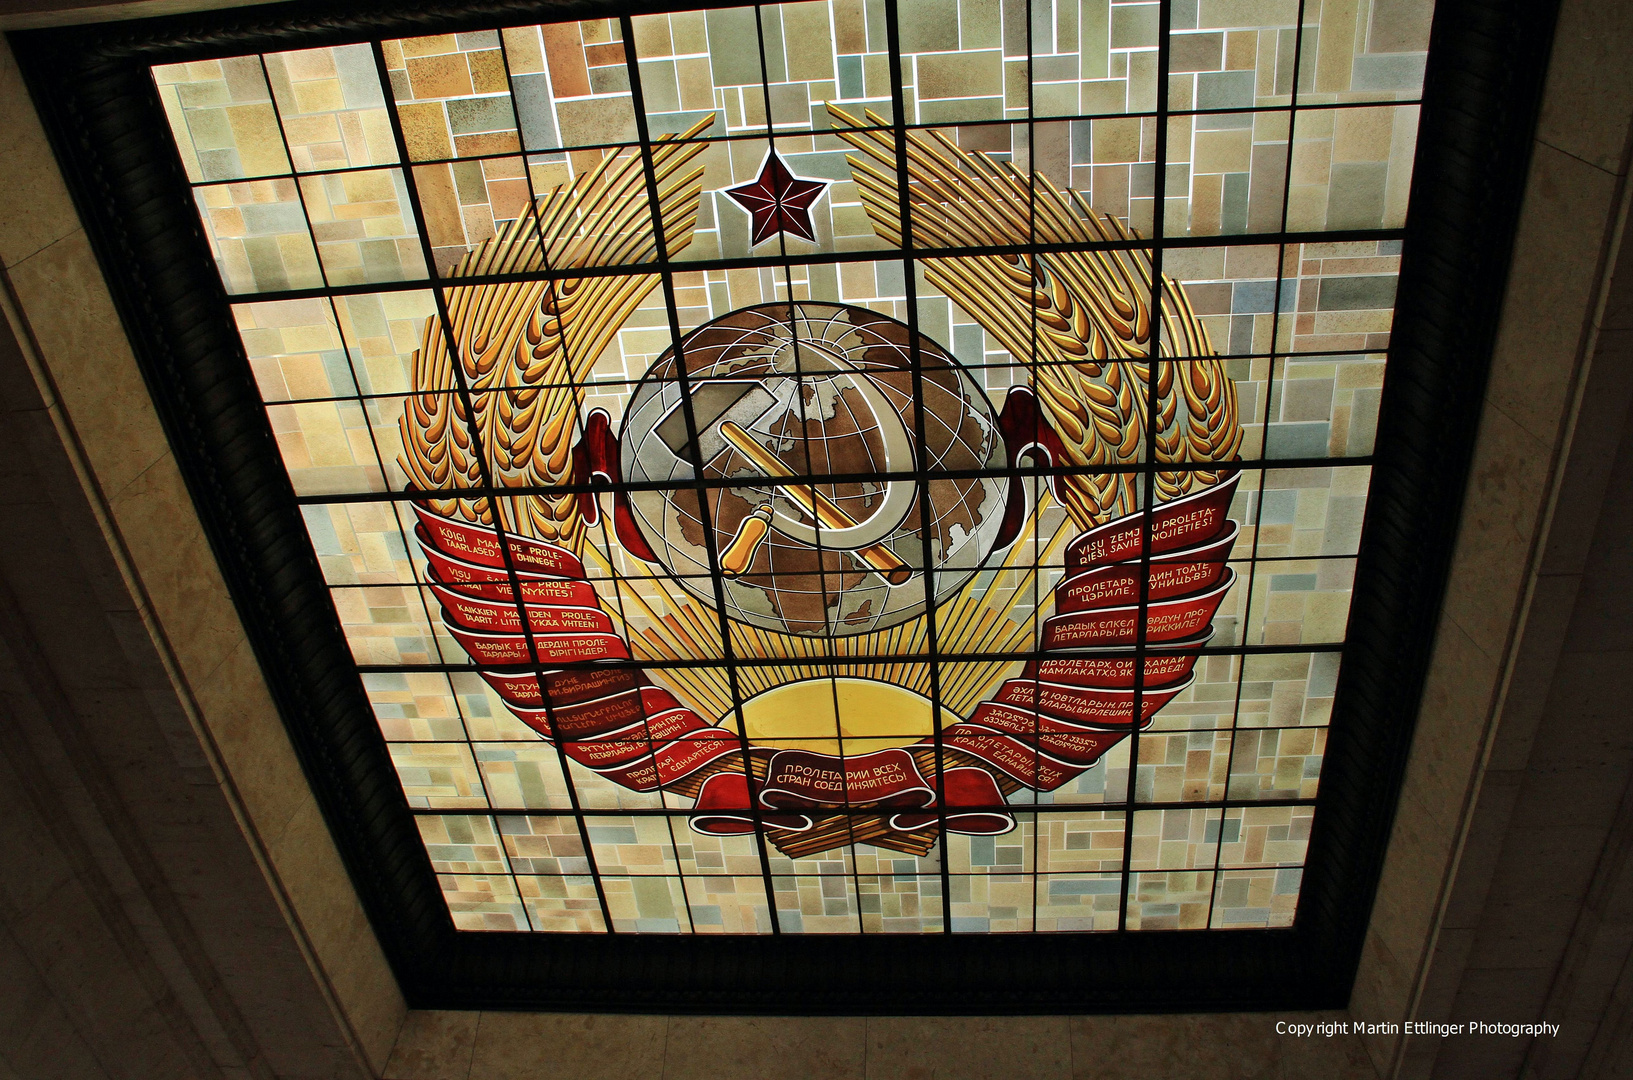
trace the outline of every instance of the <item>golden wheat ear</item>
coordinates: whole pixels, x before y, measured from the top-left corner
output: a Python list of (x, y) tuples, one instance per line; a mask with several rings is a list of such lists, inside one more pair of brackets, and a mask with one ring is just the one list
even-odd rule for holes
[[(404, 450), (399, 460), (416, 487), (429, 491), (479, 484), (484, 470), (498, 487), (535, 488), (561, 486), (568, 477), (582, 384), (619, 329), (656, 286), (659, 277), (641, 268), (657, 259), (660, 227), (670, 255), (692, 243), (705, 169), (694, 163), (709, 144), (696, 140), (715, 122), (712, 113), (682, 133), (654, 140), (649, 159), (636, 149), (610, 153), (569, 183), (547, 192), (498, 234), (469, 250), (449, 273), (447, 335), (436, 317), (427, 321), (411, 367), (414, 387), (436, 396), (405, 409), (400, 423)], [(506, 526), (520, 533), (582, 550), (583, 527), (575, 496), (528, 494), (497, 499)], [(472, 500), (432, 498), (436, 512), (491, 523), (492, 509)], [(629, 267), (629, 272), (569, 278), (564, 271)], [(459, 383), (471, 392), (472, 415), (464, 416)], [(458, 280), (513, 276), (514, 280), (458, 285)], [(652, 213), (652, 190), (657, 190), (657, 214)]]
[[(879, 238), (900, 246), (909, 228), (928, 282), (945, 293), (1017, 359), (1033, 363), (1032, 386), (1063, 447), (1063, 464), (1093, 471), (1065, 478), (1057, 490), (1077, 525), (1086, 529), (1138, 508), (1138, 486), (1113, 469), (1141, 461), (1150, 428), (1158, 462), (1179, 465), (1229, 461), (1238, 457), (1242, 440), (1235, 389), (1180, 284), (1163, 275), (1161, 336), (1153, 342), (1152, 266), (1137, 234), (1118, 220), (1095, 211), (1078, 192), (1062, 190), (1042, 174), (1026, 175), (1009, 163), (964, 150), (944, 134), (909, 132), (901, 152), (907, 172), (898, 179), (895, 135), (879, 116), (861, 120), (830, 103), (835, 133), (857, 152), (847, 156), (863, 205)], [(1227, 470), (1170, 469), (1157, 474), (1158, 497), (1168, 500), (1217, 481)], [(1150, 406), (1153, 348), (1180, 360), (1156, 367), (1156, 405)], [(958, 256), (952, 250), (1011, 245), (1014, 253)], [(909, 223), (901, 220), (900, 183), (907, 184)], [(1037, 243), (1051, 246), (1047, 255), (1029, 252)], [(926, 254), (933, 249), (951, 249), (945, 258)]]

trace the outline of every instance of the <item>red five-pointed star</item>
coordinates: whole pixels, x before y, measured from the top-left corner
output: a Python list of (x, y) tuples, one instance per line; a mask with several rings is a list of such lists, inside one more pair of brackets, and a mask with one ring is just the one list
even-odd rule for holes
[(809, 210), (825, 189), (827, 183), (795, 177), (776, 153), (772, 151), (768, 156), (757, 179), (745, 184), (727, 189), (725, 193), (751, 214), (753, 231), (752, 246), (757, 246), (780, 230), (810, 241), (816, 240)]

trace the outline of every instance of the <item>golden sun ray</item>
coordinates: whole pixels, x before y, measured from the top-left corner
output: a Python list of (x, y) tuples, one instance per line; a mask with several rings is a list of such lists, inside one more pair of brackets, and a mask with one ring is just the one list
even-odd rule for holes
[[(928, 620), (922, 617), (868, 634), (822, 640), (778, 633), (735, 621), (728, 624), (735, 653), (759, 660), (787, 660), (791, 663), (740, 665), (737, 672), (738, 689), (744, 700), (790, 682), (834, 675), (891, 682), (927, 696), (931, 687), (931, 663), (898, 658), (927, 650)], [(1038, 568), (1053, 563), (1067, 540), (1067, 530), (1056, 530), (1039, 549), (1038, 522), (1054, 504), (1046, 490), (1001, 560), (971, 577), (955, 597), (937, 608), (938, 644), (944, 653), (1003, 653), (1028, 649), (1032, 638), (1031, 615), (1019, 622), (1012, 617), (1016, 608), (1038, 596), (1040, 618), (1052, 602), (1052, 589), (1034, 589)], [(718, 649), (700, 650), (699, 643), (717, 635), (715, 614), (662, 578), (632, 578), (614, 571), (619, 556), (605, 550), (606, 542), (598, 531), (590, 533), (585, 556), (616, 581), (617, 602), (606, 605), (615, 627), (630, 642), (635, 658), (660, 662), (718, 654)], [(705, 715), (723, 721), (733, 710), (729, 682), (720, 667), (651, 668), (650, 672)], [(961, 662), (939, 685), (943, 707), (965, 716), (1016, 668), (1017, 660), (995, 659)], [(633, 584), (637, 580), (657, 595), (646, 596)], [(692, 636), (679, 632), (682, 625), (692, 630)]]

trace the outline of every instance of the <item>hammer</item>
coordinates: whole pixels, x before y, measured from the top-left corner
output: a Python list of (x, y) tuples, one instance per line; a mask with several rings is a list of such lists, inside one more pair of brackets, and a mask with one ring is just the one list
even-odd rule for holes
[[(696, 460), (705, 465), (732, 447), (763, 473), (777, 479), (798, 478), (798, 474), (752, 439), (745, 427), (784, 403), (756, 380), (720, 380), (701, 383), (690, 394), (698, 431)], [(722, 555), (722, 571), (733, 578), (745, 572), (766, 534), (767, 518), (758, 510), (746, 517)], [(851, 528), (859, 524), (845, 511), (809, 484), (786, 484), (782, 489), (813, 520), (833, 529)], [(883, 543), (854, 550), (854, 554), (893, 585), (901, 585), (911, 578), (911, 569)], [(656, 425), (655, 432), (676, 457), (687, 460), (690, 448), (682, 402), (671, 409)]]

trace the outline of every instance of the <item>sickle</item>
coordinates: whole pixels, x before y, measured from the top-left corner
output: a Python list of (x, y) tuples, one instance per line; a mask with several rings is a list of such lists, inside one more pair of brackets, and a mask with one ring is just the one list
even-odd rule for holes
[[(867, 518), (850, 527), (818, 530), (783, 512), (774, 501), (771, 527), (780, 533), (807, 546), (843, 550), (856, 550), (877, 544), (892, 534), (910, 512), (917, 495), (917, 482), (913, 480), (886, 481), (883, 501)], [(914, 447), (903, 419), (873, 380), (847, 358), (803, 343), (804, 348), (826, 360), (848, 378), (876, 418), (885, 453), (885, 469), (891, 472), (911, 470), (914, 466)]]

